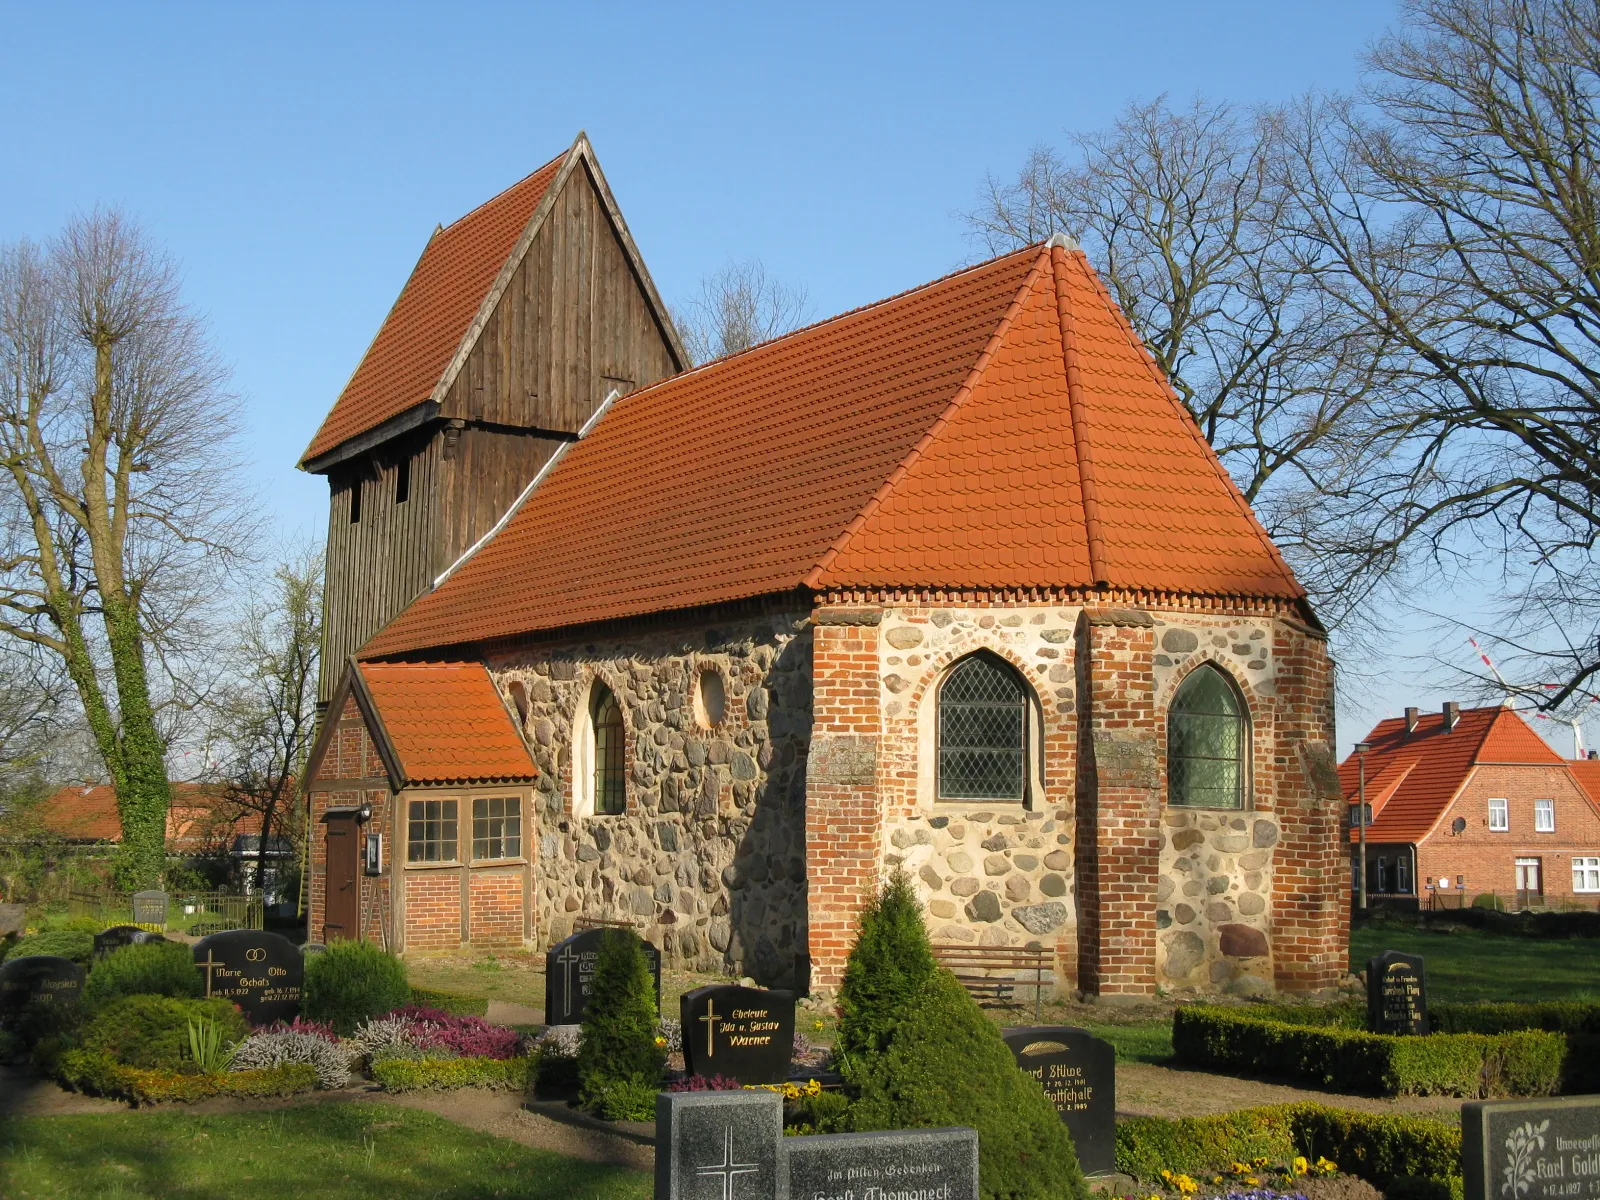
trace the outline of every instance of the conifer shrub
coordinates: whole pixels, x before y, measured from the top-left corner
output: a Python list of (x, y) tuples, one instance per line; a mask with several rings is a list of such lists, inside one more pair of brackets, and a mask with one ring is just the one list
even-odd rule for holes
[(846, 1061), (883, 1050), (914, 1000), (921, 995), (938, 971), (910, 879), (898, 868), (859, 916), (857, 938), (849, 956), (839, 997), (840, 1014), (836, 1050)]
[(198, 1070), (190, 1055), (189, 1022), (213, 1021), (224, 1044), (241, 1041), (250, 1030), (241, 1012), (226, 999), (183, 999), (154, 995), (135, 995), (115, 999), (105, 1004), (83, 1030), (81, 1049), (91, 1054), (102, 1054), (123, 1066), (189, 1073)]
[(412, 991), (407, 982), (404, 965), (395, 957), (367, 941), (337, 941), (324, 952), (306, 958), (302, 990), (302, 1011), (310, 1020), (329, 1023), (340, 1036), (350, 1036), (362, 1022), (412, 1003)]
[(84, 1004), (91, 1010), (111, 1001), (125, 996), (147, 994), (184, 998), (199, 997), (202, 991), (201, 974), (195, 966), (191, 947), (181, 943), (161, 941), (121, 947), (109, 953), (91, 967), (83, 992)]
[(601, 940), (590, 999), (585, 1012), (577, 1058), (579, 1099), (582, 1106), (609, 1120), (652, 1120), (665, 1057), (656, 1041), (657, 1013), (653, 979), (637, 935), (628, 930), (608, 930)]
[(11, 959), (35, 955), (42, 955), (62, 957), (87, 966), (92, 959), (94, 934), (84, 929), (55, 929), (37, 932), (19, 939), (10, 945), (5, 957)]
[(853, 1062), (850, 1080), (859, 1093), (849, 1109), (849, 1124), (857, 1131), (966, 1126), (978, 1130), (981, 1194), (984, 1200), (1084, 1200), (1088, 1193), (1069, 1133), (1039, 1083), (1019, 1070), (998, 1029), (948, 971), (938, 970), (897, 1017), (885, 1048)]

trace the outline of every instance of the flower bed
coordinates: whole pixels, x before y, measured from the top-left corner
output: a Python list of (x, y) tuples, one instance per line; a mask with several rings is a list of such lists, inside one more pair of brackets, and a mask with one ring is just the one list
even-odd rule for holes
[(398, 1058), (380, 1059), (371, 1068), (371, 1077), (388, 1091), (401, 1092), (451, 1089), (465, 1087), (486, 1087), (526, 1091), (533, 1059), (526, 1058), (459, 1057), (411, 1059)]
[(207, 1074), (190, 1074), (160, 1069), (131, 1067), (120, 1063), (104, 1052), (80, 1049), (63, 1052), (58, 1065), (58, 1079), (71, 1090), (143, 1104), (159, 1102), (190, 1102), (215, 1096), (252, 1097), (283, 1097), (308, 1092), (317, 1086), (317, 1068), (300, 1062), (261, 1070), (246, 1070)]

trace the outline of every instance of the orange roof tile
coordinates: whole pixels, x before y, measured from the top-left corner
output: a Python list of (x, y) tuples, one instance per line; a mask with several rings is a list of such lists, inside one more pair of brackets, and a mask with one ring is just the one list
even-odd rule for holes
[(405, 783), (451, 783), (530, 780), (539, 774), (502, 699), (481, 662), (361, 665), (364, 686), (377, 709), (384, 733), (400, 764)]
[[(1097, 473), (1100, 574), (1114, 587), (1300, 600), (1302, 590), (1079, 252), (1032, 246), (646, 388), (622, 400), (568, 453), (492, 540), (376, 636), (363, 653), (375, 657), (810, 587), (1075, 587), (1095, 584), (1083, 490), (1086, 459)], [(1065, 366), (1064, 323), (1077, 340), (1076, 415)]]
[(522, 180), (432, 235), (406, 284), (346, 386), (303, 455), (302, 462), (313, 459), (427, 400), (444, 374), (490, 290), (568, 154), (564, 152)]
[[(1461, 710), (1455, 729), (1446, 732), (1442, 713), (1420, 714), (1417, 730), (1407, 735), (1404, 718), (1391, 718), (1377, 724), (1366, 739), (1372, 747), (1367, 754), (1367, 803), (1372, 806), (1373, 820), (1367, 831), (1369, 841), (1412, 843), (1428, 835), (1476, 765), (1485, 763), (1543, 765), (1564, 763), (1560, 757), (1513, 709), (1498, 707)], [(1340, 765), (1339, 772), (1346, 801), (1355, 804), (1359, 790), (1359, 756), (1352, 754)]]
[[(39, 808), (40, 822), (46, 830), (74, 841), (120, 841), (122, 834), (114, 787), (108, 785), (62, 787), (51, 795)], [(220, 788), (185, 781), (172, 781), (172, 804), (168, 814), (166, 837), (169, 844), (202, 840), (218, 819), (225, 819), (226, 814), (216, 812), (223, 802)]]
[(1591, 759), (1568, 760), (1568, 766), (1576, 780), (1598, 810), (1600, 810), (1600, 759)]

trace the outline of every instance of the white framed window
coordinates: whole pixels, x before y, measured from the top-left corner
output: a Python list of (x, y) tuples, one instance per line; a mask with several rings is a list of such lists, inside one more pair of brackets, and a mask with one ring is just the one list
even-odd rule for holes
[(1509, 806), (1507, 798), (1489, 798), (1488, 803), (1488, 826), (1491, 831), (1509, 831)]
[(1555, 812), (1553, 799), (1535, 799), (1534, 822), (1535, 832), (1550, 833), (1555, 832)]
[(1409, 895), (1412, 890), (1410, 874), (1410, 861), (1408, 855), (1402, 854), (1396, 859), (1396, 894)]
[(1572, 860), (1573, 891), (1579, 893), (1591, 893), (1600, 892), (1600, 856), (1581, 857), (1575, 856)]

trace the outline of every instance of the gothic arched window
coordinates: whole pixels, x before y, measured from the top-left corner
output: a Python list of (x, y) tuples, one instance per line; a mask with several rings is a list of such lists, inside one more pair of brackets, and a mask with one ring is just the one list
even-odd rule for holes
[(594, 813), (602, 815), (620, 815), (625, 809), (625, 733), (621, 709), (613, 694), (609, 690), (597, 684), (591, 700), (591, 718), (594, 740)]
[(1024, 683), (1012, 668), (993, 655), (980, 652), (958, 662), (947, 675), (938, 693), (938, 799), (945, 800), (1024, 801), (1027, 777), (1026, 747), (1028, 720), (1028, 697)]
[(1244, 704), (1233, 682), (1222, 671), (1207, 663), (1195, 669), (1179, 687), (1169, 710), (1167, 753), (1168, 803), (1176, 805), (1239, 809), (1244, 806), (1248, 728)]

